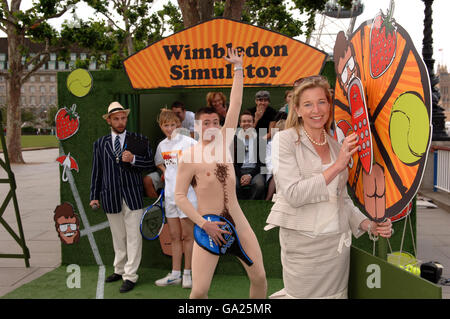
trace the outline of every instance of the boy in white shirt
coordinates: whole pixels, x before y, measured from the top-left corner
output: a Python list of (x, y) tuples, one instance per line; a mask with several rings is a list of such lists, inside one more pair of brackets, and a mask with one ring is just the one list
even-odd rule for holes
[[(162, 109), (158, 119), (160, 127), (166, 138), (158, 144), (155, 155), (155, 163), (162, 171), (165, 183), (164, 191), (165, 201), (165, 212), (170, 233), (172, 253), (172, 272), (165, 277), (156, 281), (155, 284), (159, 286), (164, 286), (178, 284), (182, 283), (183, 288), (192, 288), (191, 267), (191, 263), (193, 244), (193, 229), (194, 225), (190, 219), (175, 205), (174, 195), (176, 180), (178, 161), (182, 154), (182, 151), (197, 143), (195, 140), (182, 134), (177, 134), (176, 128), (180, 125), (180, 120), (172, 110)], [(197, 201), (195, 193), (191, 185), (188, 192), (188, 200), (197, 208)], [(181, 275), (181, 267), (183, 252), (185, 256), (183, 277)]]

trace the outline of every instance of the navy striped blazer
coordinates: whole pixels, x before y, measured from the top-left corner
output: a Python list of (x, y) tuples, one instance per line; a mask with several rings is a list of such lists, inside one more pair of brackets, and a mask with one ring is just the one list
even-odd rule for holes
[[(145, 156), (135, 155), (135, 164), (129, 165), (121, 160), (117, 163), (116, 158), (114, 154), (111, 133), (96, 140), (93, 145), (93, 158), (90, 195), (90, 200), (100, 200), (103, 210), (107, 213), (119, 213), (122, 209), (122, 199), (132, 211), (143, 208), (143, 177), (142, 172), (147, 169), (156, 170), (150, 145)], [(125, 146), (128, 136), (133, 135), (148, 140), (147, 138), (139, 134), (126, 131)]]

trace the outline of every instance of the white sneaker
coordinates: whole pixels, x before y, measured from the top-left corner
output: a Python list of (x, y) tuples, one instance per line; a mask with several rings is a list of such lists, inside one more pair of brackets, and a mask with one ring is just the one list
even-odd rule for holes
[(188, 289), (192, 288), (192, 279), (191, 275), (183, 275), (182, 286), (182, 288), (190, 288)]
[(182, 278), (181, 276), (177, 278), (172, 277), (171, 273), (167, 273), (169, 274), (165, 277), (161, 279), (155, 281), (155, 284), (158, 286), (163, 286), (176, 285), (181, 284), (182, 280)]

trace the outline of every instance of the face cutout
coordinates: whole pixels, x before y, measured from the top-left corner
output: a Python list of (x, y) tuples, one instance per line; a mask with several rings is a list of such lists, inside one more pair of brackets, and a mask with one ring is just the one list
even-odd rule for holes
[(69, 203), (66, 202), (56, 207), (54, 214), (55, 227), (59, 237), (61, 241), (65, 244), (70, 245), (78, 242), (80, 237), (79, 223), (79, 219), (73, 210), (73, 206)]

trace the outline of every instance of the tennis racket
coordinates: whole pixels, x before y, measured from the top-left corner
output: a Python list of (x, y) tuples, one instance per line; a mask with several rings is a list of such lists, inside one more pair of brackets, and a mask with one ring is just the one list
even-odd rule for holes
[(198, 245), (206, 250), (211, 253), (217, 255), (224, 255), (228, 253), (236, 256), (244, 262), (249, 266), (253, 265), (253, 262), (245, 252), (240, 243), (239, 238), (235, 229), (231, 222), (230, 222), (225, 218), (221, 216), (210, 214), (202, 216), (206, 219), (213, 222), (217, 221), (226, 222), (226, 224), (219, 227), (231, 233), (229, 234), (222, 234), (227, 243), (220, 246), (217, 246), (207, 233), (201, 228), (197, 225), (195, 225), (194, 230), (194, 238)]
[(140, 231), (143, 237), (148, 240), (153, 240), (157, 238), (160, 234), (162, 230), (165, 223), (165, 215), (163, 202), (164, 194), (164, 188), (155, 202), (145, 209), (144, 213), (141, 219), (140, 226)]

